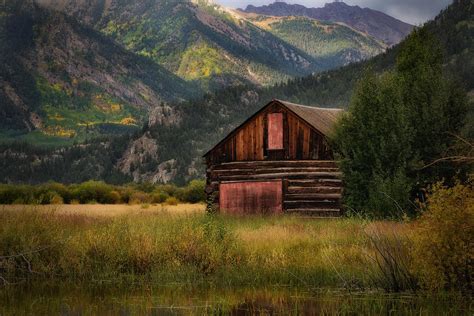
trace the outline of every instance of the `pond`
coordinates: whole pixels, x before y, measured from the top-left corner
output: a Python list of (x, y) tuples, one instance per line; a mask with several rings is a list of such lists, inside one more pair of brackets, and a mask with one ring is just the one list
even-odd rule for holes
[(365, 293), (350, 293), (346, 291), (303, 289), (277, 287), (256, 289), (252, 288), (239, 289), (225, 288), (190, 288), (175, 284), (167, 286), (116, 286), (103, 284), (94, 286), (68, 285), (15, 285), (0, 289), (0, 315), (195, 315), (212, 314), (253, 315), (257, 314), (270, 315), (437, 315), (473, 315), (472, 300), (460, 296), (446, 295), (424, 295), (402, 294), (392, 295), (377, 292)]

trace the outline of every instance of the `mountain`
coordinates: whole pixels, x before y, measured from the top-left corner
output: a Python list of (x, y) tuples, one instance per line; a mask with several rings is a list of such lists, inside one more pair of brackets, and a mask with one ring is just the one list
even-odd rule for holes
[(307, 53), (323, 65), (325, 70), (335, 68), (352, 63), (361, 61), (382, 53), (386, 49), (385, 45), (374, 38), (363, 33), (355, 30), (341, 23), (325, 22), (305, 17), (285, 16), (281, 17), (273, 16), (258, 15), (253, 13), (244, 13), (245, 18), (261, 28), (266, 30), (297, 48)]
[[(163, 1), (153, 0), (124, 1), (120, 0), (93, 0), (85, 2), (74, 0), (38, 0), (44, 6), (65, 12), (113, 38), (129, 50), (141, 55), (148, 57), (186, 81), (198, 83), (204, 90), (216, 90), (223, 87), (246, 83), (261, 85), (270, 85), (275, 83), (344, 65), (350, 62), (373, 56), (383, 51), (385, 46), (371, 39), (367, 39), (362, 45), (347, 45), (346, 39), (353, 37), (352, 42), (357, 42), (362, 37), (359, 33), (347, 27), (342, 34), (335, 32), (326, 37), (311, 36), (316, 27), (299, 27), (300, 39), (307, 35), (308, 44), (313, 46), (308, 48), (288, 40), (290, 34), (270, 30), (262, 24), (258, 17), (248, 18), (240, 12), (216, 5), (208, 1), (194, 1), (172, 0)], [(326, 46), (329, 48), (323, 58), (312, 53), (316, 47)], [(352, 49), (351, 53), (331, 48), (340, 45)], [(293, 25), (285, 24), (280, 27), (287, 28)], [(343, 29), (342, 25), (334, 28)]]
[(38, 7), (29, 2), (17, 1), (0, 8), (0, 123), (1, 137), (11, 137), (34, 131), (28, 138), (34, 141), (45, 140), (50, 136), (60, 136), (66, 139), (73, 137), (83, 138), (92, 133), (103, 133), (140, 128), (150, 111), (159, 107), (162, 102), (177, 101), (187, 99), (197, 93), (197, 89), (147, 58), (129, 52), (113, 41), (93, 30), (58, 12), (51, 12)]
[(252, 24), (233, 15), (223, 8), (203, 1), (196, 2), (177, 0), (145, 0), (131, 1), (113, 0), (109, 1), (93, 0), (85, 2), (74, 0), (39, 0), (42, 6), (63, 11), (120, 43), (128, 50), (149, 58), (186, 81), (199, 83), (205, 90), (213, 90), (227, 86), (251, 82), (264, 85), (317, 71), (321, 67), (309, 55), (267, 32), (256, 27)]
[[(165, 162), (172, 163), (171, 171), (175, 174), (173, 181), (181, 181), (186, 180), (203, 172), (200, 155), (205, 152), (214, 144), (272, 98), (282, 99), (308, 105), (347, 108), (355, 85), (369, 68), (379, 73), (393, 69), (399, 50), (404, 46), (404, 41), (384, 53), (368, 60), (302, 78), (298, 78), (271, 87), (261, 88), (246, 86), (231, 88), (207, 95), (201, 99), (178, 105), (183, 118), (178, 129), (157, 125), (148, 127), (141, 136), (130, 142), (128, 152), (133, 148), (140, 137), (155, 140), (161, 149), (160, 157), (152, 168), (140, 169), (140, 163), (135, 171), (136, 179), (143, 180), (151, 179), (147, 175), (141, 179), (140, 175), (145, 175), (151, 170), (160, 170), (159, 165)], [(460, 85), (470, 92), (472, 102), (470, 116), (466, 124), (465, 137), (474, 137), (474, 65), (474, 4), (472, 0), (457, 0), (432, 21), (427, 23), (422, 27), (437, 37), (445, 54), (445, 72), (458, 79)], [(118, 168), (126, 174), (133, 174), (124, 169), (118, 163)], [(126, 159), (139, 161), (139, 155), (134, 158), (128, 155)], [(146, 166), (154, 165), (149, 160)]]
[(405, 23), (379, 11), (374, 10), (367, 8), (361, 8), (358, 6), (350, 6), (342, 2), (334, 2), (325, 4), (323, 8), (308, 8), (304, 6), (296, 4), (289, 4), (279, 1), (271, 4), (258, 7), (249, 4), (243, 12), (254, 13), (273, 16), (304, 16), (319, 20), (345, 23), (355, 29), (370, 35), (385, 43), (390, 46), (398, 43), (409, 34), (413, 27), (412, 25)]
[[(347, 107), (354, 86), (368, 68), (380, 72), (390, 70), (395, 64), (397, 53), (404, 44), (403, 41), (384, 53), (369, 60), (301, 78), (294, 79), (271, 87), (257, 87), (253, 85), (245, 85), (224, 89), (195, 100), (169, 104), (180, 115), (178, 125), (150, 124), (131, 138), (112, 138), (91, 140), (83, 144), (57, 149), (46, 149), (33, 146), (17, 145), (0, 145), (0, 179), (4, 182), (27, 182), (34, 183), (52, 180), (67, 182), (75, 182), (90, 179), (103, 179), (111, 182), (134, 181), (164, 181), (183, 182), (195, 177), (203, 176), (204, 167), (201, 158), (202, 153), (270, 99), (278, 98), (309, 105)], [(445, 71), (456, 77), (474, 99), (474, 5), (472, 0), (457, 0), (432, 21), (422, 26), (438, 38), (445, 52)], [(465, 124), (472, 129), (474, 124)], [(471, 123), (474, 117), (471, 113)], [(472, 130), (470, 136), (474, 137)]]
[(79, 141), (105, 133), (124, 133), (139, 129), (145, 122), (177, 124), (180, 114), (167, 103), (188, 99), (201, 95), (201, 91), (214, 91), (225, 87), (246, 84), (263, 86), (330, 69), (368, 58), (384, 51), (385, 46), (372, 38), (344, 25), (327, 22), (320, 22), (307, 18), (277, 18), (244, 13), (224, 8), (205, 1), (159, 0), (126, 1), (122, 0), (12, 0), (1, 6), (0, 45), (4, 62), (0, 66), (0, 140), (22, 139), (31, 142), (58, 144)]

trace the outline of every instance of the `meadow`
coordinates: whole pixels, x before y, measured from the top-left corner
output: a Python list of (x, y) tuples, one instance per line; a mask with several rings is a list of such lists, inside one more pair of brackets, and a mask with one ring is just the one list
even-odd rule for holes
[(204, 203), (170, 205), (166, 203), (113, 204), (0, 205), (0, 307), (0, 314), (29, 314), (38, 312), (72, 314), (114, 314), (127, 310), (129, 315), (159, 312), (184, 314), (247, 313), (269, 313), (298, 314), (302, 313), (345, 314), (350, 313), (377, 314), (396, 311), (408, 314), (469, 314), (472, 310), (472, 276), (473, 196), (470, 187), (458, 186), (454, 188), (440, 188), (431, 197), (431, 205), (419, 218), (394, 221), (369, 219), (355, 216), (336, 219), (316, 219), (284, 215), (276, 216), (234, 216), (206, 213)]
[(417, 291), (421, 289), (432, 291), (452, 291), (472, 293), (473, 281), (474, 192), (471, 187), (459, 184), (452, 188), (437, 186), (428, 198), (427, 205), (418, 218), (395, 220), (376, 220), (354, 215), (336, 219), (307, 218), (287, 215), (263, 216), (256, 215), (236, 216), (207, 213), (204, 204), (171, 204), (166, 203), (123, 205), (75, 204), (63, 205), (4, 205), (0, 207), (0, 281), (6, 285), (36, 280), (57, 280), (69, 282), (99, 280), (115, 283), (147, 282), (165, 284), (174, 283), (210, 286), (281, 286), (315, 288), (343, 288), (347, 290), (383, 290), (389, 292)]
[(390, 222), (370, 222), (359, 219), (316, 220), (289, 216), (264, 217), (260, 216), (237, 217), (205, 214), (204, 204), (182, 204), (175, 206), (159, 205), (59, 205), (40, 206), (20, 205), (2, 206), (0, 213), (1, 274), (5, 282), (14, 283), (29, 280), (49, 278), (64, 280), (105, 280), (116, 283), (146, 280), (162, 283), (216, 284), (230, 286), (254, 286), (271, 285), (348, 288), (367, 288), (378, 286), (379, 279), (375, 249), (371, 243), (371, 236), (384, 239), (399, 239), (407, 231), (409, 224)]

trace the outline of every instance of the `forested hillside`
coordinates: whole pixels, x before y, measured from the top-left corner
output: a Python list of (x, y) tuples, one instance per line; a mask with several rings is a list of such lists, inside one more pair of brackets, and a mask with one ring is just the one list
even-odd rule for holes
[(52, 9), (61, 10), (121, 43), (125, 48), (138, 54), (149, 58), (187, 81), (196, 82), (206, 89), (213, 89), (250, 82), (263, 85), (310, 73), (321, 68), (309, 55), (252, 24), (233, 15), (224, 8), (202, 1), (195, 2), (176, 0), (161, 1), (151, 0), (142, 0), (130, 2), (114, 0), (108, 5), (99, 0), (93, 0), (91, 5), (74, 0), (60, 0), (61, 6), (56, 5), (58, 1), (42, 0), (43, 5)]
[(374, 37), (390, 46), (397, 44), (412, 30), (413, 26), (402, 21), (398, 20), (379, 11), (373, 10), (369, 8), (362, 8), (356, 5), (354, 6), (348, 5), (341, 1), (337, 1), (326, 3), (322, 8), (310, 8), (297, 4), (288, 4), (282, 1), (276, 1), (268, 5), (258, 6), (250, 5), (243, 11), (273, 16), (304, 16), (319, 20), (337, 22), (341, 22)]
[[(258, 85), (268, 85), (294, 77), (299, 77), (346, 64), (349, 61), (358, 61), (364, 58), (373, 56), (383, 51), (384, 46), (369, 37), (362, 45), (349, 45), (353, 50), (353, 56), (339, 61), (339, 51), (327, 51), (326, 59), (317, 58), (313, 49), (288, 41), (289, 36), (278, 36), (284, 32), (270, 32), (259, 23), (254, 23), (255, 19), (248, 19), (240, 12), (225, 8), (208, 1), (192, 1), (170, 0), (166, 1), (146, 0), (127, 2), (117, 0), (106, 2), (95, 0), (87, 4), (72, 0), (41, 0), (42, 5), (54, 9), (64, 11), (121, 43), (129, 50), (141, 55), (148, 57), (183, 79), (197, 83), (207, 90), (213, 90), (232, 85), (250, 83)], [(329, 47), (346, 45), (347, 38), (354, 37), (351, 42), (359, 42), (362, 35), (348, 27), (342, 34), (335, 32), (323, 39), (310, 35), (314, 29), (300, 28), (299, 33), (307, 39), (309, 45), (321, 46), (328, 45)]]
[[(258, 108), (273, 98), (278, 98), (309, 105), (347, 107), (355, 84), (369, 68), (379, 73), (394, 67), (398, 53), (406, 42), (402, 42), (384, 54), (367, 61), (299, 79), (291, 80), (287, 83), (268, 88), (257, 88), (253, 86), (239, 86), (208, 94), (201, 99), (174, 104), (174, 108), (181, 114), (179, 126), (168, 127), (160, 124), (150, 124), (128, 142), (127, 149), (120, 155), (111, 156), (109, 161), (118, 170), (137, 181), (185, 181), (203, 174), (200, 155)], [(472, 92), (474, 88), (473, 72), (474, 5), (472, 0), (457, 1), (433, 20), (422, 27), (435, 36), (439, 41), (444, 55), (444, 72), (458, 80), (459, 85)], [(65, 153), (45, 154), (34, 148), (8, 150), (8, 156), (3, 156), (14, 169), (30, 172), (30, 182), (40, 182), (46, 179), (34, 176), (53, 161), (66, 168), (78, 161), (92, 161), (93, 157), (79, 155), (73, 160), (65, 160)], [(26, 177), (20, 171), (9, 175), (8, 181), (25, 181)], [(98, 179), (107, 177), (106, 168), (97, 167), (102, 171), (90, 176)], [(61, 179), (61, 175), (53, 171), (48, 179)], [(109, 141), (103, 141), (101, 146), (108, 147)], [(6, 180), (5, 169), (1, 177)], [(473, 126), (472, 122), (465, 126)], [(74, 150), (69, 148), (63, 152)]]
[(173, 125), (181, 119), (174, 104), (202, 96), (202, 92), (240, 85), (263, 86), (337, 67), (373, 56), (383, 51), (386, 47), (370, 37), (345, 26), (302, 18), (296, 20), (280, 18), (280, 23), (267, 23), (268, 17), (251, 16), (203, 1), (153, 0), (126, 1), (30, 0), (10, 0), (1, 6), (0, 44), (2, 63), (0, 67), (0, 141), (13, 140), (55, 145), (70, 144), (106, 134), (124, 134), (141, 128), (145, 122)]
[(32, 132), (26, 136), (31, 142), (47, 141), (48, 137), (58, 136), (66, 140), (70, 138), (82, 139), (100, 133), (126, 131), (139, 128), (143, 125), (150, 109), (159, 107), (162, 102), (177, 101), (187, 99), (198, 93), (198, 89), (168, 71), (150, 60), (127, 51), (113, 41), (93, 30), (80, 24), (61, 13), (48, 11), (28, 3), (19, 1), (8, 3), (0, 8), (0, 137), (8, 138)]
[(357, 31), (343, 24), (334, 23), (316, 20), (305, 17), (283, 17), (265, 16), (253, 14), (245, 14), (245, 17), (253, 23), (307, 53), (314, 58), (322, 65), (323, 69), (331, 69), (370, 58), (381, 53), (386, 49), (386, 45), (372, 37)]

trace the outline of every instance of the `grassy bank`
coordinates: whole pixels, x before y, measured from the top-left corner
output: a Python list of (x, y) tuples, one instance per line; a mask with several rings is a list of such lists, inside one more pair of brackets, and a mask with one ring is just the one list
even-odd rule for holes
[(293, 217), (231, 217), (175, 212), (142, 210), (114, 216), (57, 211), (7, 209), (1, 212), (0, 246), (1, 251), (0, 272), (5, 281), (12, 283), (27, 279), (57, 278), (63, 280), (100, 280), (106, 282), (127, 282), (143, 280), (164, 283), (176, 282), (194, 284), (212, 284), (236, 286), (286, 285), (284, 286), (370, 288), (377, 286), (378, 272), (376, 259), (377, 254), (370, 240), (371, 234), (379, 234), (378, 238), (390, 238), (403, 235), (408, 228), (407, 224), (384, 222), (366, 222), (354, 219), (332, 220), (309, 220)]

